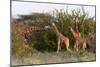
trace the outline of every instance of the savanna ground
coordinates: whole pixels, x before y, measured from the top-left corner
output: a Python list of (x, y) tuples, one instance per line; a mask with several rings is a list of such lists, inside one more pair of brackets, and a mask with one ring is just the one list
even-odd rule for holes
[[(37, 33), (37, 31), (34, 35), (34, 31), (32, 37), (27, 44), (32, 46), (31, 47), (30, 49), (29, 49), (25, 47), (26, 44), (22, 35), (21, 34), (21, 33), (23, 30), (29, 23), (25, 23), (24, 24), (25, 20), (29, 20), (30, 19), (35, 21), (32, 23), (36, 23), (41, 22), (41, 23), (46, 25), (48, 21), (52, 18), (53, 18), (53, 17), (47, 14), (47, 15), (45, 14), (33, 13), (33, 16), (27, 15), (29, 16), (25, 15), (27, 16), (22, 16), (22, 19), (17, 20), (13, 19), (11, 23), (11, 40), (12, 52), (11, 56), (12, 62), (11, 61), (12, 66), (21, 65), (39, 64), (58, 63), (72, 62), (89, 61), (95, 61), (96, 59), (96, 45), (95, 41), (96, 42), (95, 38), (91, 40), (89, 40), (90, 38), (88, 39), (89, 41), (90, 48), (86, 50), (85, 51), (81, 50), (77, 52), (78, 51), (74, 51), (73, 47), (74, 43), (74, 39), (70, 31), (69, 30), (68, 26), (72, 26), (73, 27), (78, 26), (79, 28), (78, 30), (83, 34), (89, 37), (89, 33), (93, 33), (93, 31), (95, 35), (95, 20), (94, 22), (93, 18), (85, 18), (85, 15), (83, 15), (79, 16), (79, 21), (81, 22), (77, 23), (78, 22), (74, 23), (72, 22), (74, 21), (71, 21), (74, 16), (74, 12), (75, 11), (71, 11), (73, 12), (73, 14), (72, 15), (63, 13), (61, 10), (61, 12), (57, 11), (57, 18), (59, 22), (58, 24), (57, 22), (57, 26), (60, 31), (64, 35), (68, 35), (70, 39), (70, 41), (72, 52), (66, 51), (65, 47), (63, 46), (62, 45), (62, 50), (58, 53), (56, 52), (57, 48), (54, 46), (57, 44), (55, 34), (50, 30), (45, 31), (41, 31), (41, 33)], [(76, 11), (77, 14), (75, 14), (76, 15), (79, 15), (80, 13)], [(37, 38), (40, 38), (40, 40), (37, 40)], [(32, 19), (31, 17), (33, 17), (33, 19)], [(36, 19), (39, 18), (39, 20)], [(84, 19), (84, 23), (83, 21)]]
[(69, 53), (71, 52), (63, 51), (62, 53), (62, 51), (58, 53), (54, 52), (46, 52), (44, 53), (38, 52), (34, 54), (33, 52), (33, 54), (29, 54), (26, 56), (17, 56), (17, 55), (12, 57), (12, 64), (15, 65), (23, 65), (38, 64), (44, 64), (59, 63), (63, 63), (67, 62), (65, 63), (70, 62), (81, 62), (85, 61), (83, 62), (88, 61), (95, 61), (96, 57), (95, 59), (96, 55), (95, 54), (87, 51), (73, 52)]

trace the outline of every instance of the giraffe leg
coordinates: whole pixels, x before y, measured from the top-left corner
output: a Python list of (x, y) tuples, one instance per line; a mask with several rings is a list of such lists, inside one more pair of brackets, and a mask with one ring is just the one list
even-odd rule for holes
[(74, 45), (74, 50), (76, 50), (76, 41)]
[(76, 52), (77, 50), (77, 40), (74, 45), (74, 48)]
[(77, 52), (79, 48), (78, 41), (77, 39), (75, 46), (76, 44), (76, 50)]
[(82, 49), (85, 50), (86, 48), (86, 42), (83, 42)]
[(58, 44), (57, 50), (57, 54), (61, 48), (60, 45), (60, 40), (58, 38), (58, 43), (57, 46)]
[(67, 50), (70, 51), (71, 51), (70, 48), (69, 40), (67, 41), (65, 41), (66, 47)]

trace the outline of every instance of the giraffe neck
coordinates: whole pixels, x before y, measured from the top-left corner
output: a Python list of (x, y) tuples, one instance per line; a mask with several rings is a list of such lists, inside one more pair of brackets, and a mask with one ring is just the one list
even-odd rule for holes
[(73, 29), (72, 28), (71, 31), (74, 36), (75, 31)]
[(54, 33), (55, 31), (56, 36), (60, 36), (61, 34), (57, 28), (55, 24), (53, 26)]
[(71, 31), (75, 39), (79, 38), (79, 34), (72, 29), (71, 30)]

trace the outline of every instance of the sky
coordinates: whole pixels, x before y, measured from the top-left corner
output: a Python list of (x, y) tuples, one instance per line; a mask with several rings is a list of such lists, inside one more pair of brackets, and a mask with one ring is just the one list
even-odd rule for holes
[[(76, 9), (74, 10), (79, 9), (81, 9), (81, 5), (74, 5), (60, 4), (53, 4), (45, 3), (41, 3), (27, 2), (21, 2), (13, 1), (12, 4), (11, 9), (12, 13), (12, 17), (13, 17), (17, 18), (19, 14), (20, 15), (26, 15), (34, 12), (45, 13), (49, 13), (53, 11), (55, 9), (59, 9), (57, 10), (61, 9), (66, 10), (67, 8), (70, 14), (70, 10)], [(95, 7), (93, 6), (84, 6), (85, 12), (89, 14), (88, 15), (92, 17), (93, 16), (95, 16)]]

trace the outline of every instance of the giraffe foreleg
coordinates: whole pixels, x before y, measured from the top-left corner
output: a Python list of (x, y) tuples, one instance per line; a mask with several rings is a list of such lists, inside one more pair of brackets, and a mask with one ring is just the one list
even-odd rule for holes
[(75, 48), (77, 52), (79, 50), (79, 46), (78, 41), (77, 39), (75, 45), (76, 48)]
[(74, 48), (76, 51), (76, 43), (75, 41)]
[(57, 49), (57, 54), (61, 48), (60, 45), (60, 39), (58, 39), (57, 46), (58, 46)]

